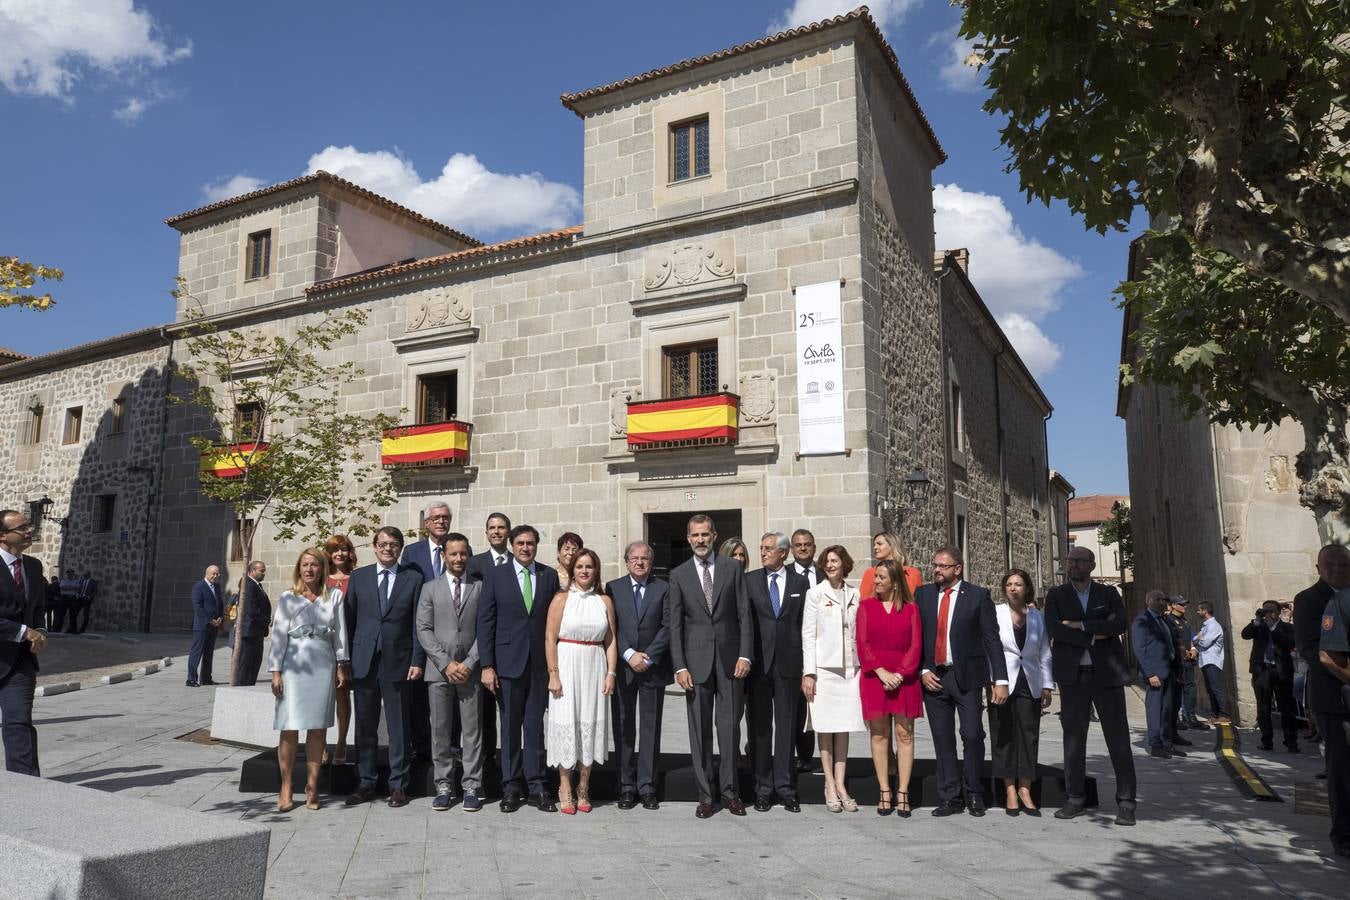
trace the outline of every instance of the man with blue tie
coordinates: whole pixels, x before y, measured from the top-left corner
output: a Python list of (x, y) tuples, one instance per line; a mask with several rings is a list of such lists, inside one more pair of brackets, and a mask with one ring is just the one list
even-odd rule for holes
[(1167, 607), (1167, 598), (1163, 590), (1149, 590), (1145, 597), (1146, 607), (1133, 622), (1130, 629), (1131, 643), (1140, 675), (1145, 683), (1145, 702), (1149, 755), (1164, 759), (1187, 755), (1171, 743), (1167, 719), (1171, 711), (1173, 694), (1177, 686), (1173, 678), (1173, 664), (1177, 651), (1172, 632), (1162, 617)]
[(651, 576), (653, 553), (651, 547), (640, 540), (627, 546), (624, 555), (629, 574), (606, 584), (606, 591), (613, 601), (618, 645), (624, 664), (620, 666), (613, 703), (618, 743), (620, 793), (618, 807), (625, 810), (633, 808), (640, 799), (645, 810), (659, 809), (656, 788), (665, 687), (674, 681), (670, 664), (667, 604), (668, 584)]
[(376, 533), (373, 545), (376, 563), (356, 569), (350, 577), (345, 606), (353, 681), (355, 731), (359, 786), (346, 802), (350, 806), (371, 801), (376, 795), (379, 716), (383, 708), (389, 739), (389, 807), (406, 807), (409, 763), (408, 721), (410, 710), (408, 683), (421, 680), (427, 655), (415, 636), (415, 614), (423, 579), (417, 570), (397, 563), (403, 548), (403, 532), (395, 526), (385, 526)]
[[(434, 500), (422, 510), (422, 526), (427, 534), (426, 540), (417, 540), (407, 545), (400, 561), (402, 565), (416, 568), (422, 575), (423, 584), (431, 583), (444, 576), (446, 570), (445, 549), (452, 519), (448, 503), (443, 500)], [(427, 682), (421, 680), (409, 686), (410, 702), (410, 738), (414, 759), (431, 760), (432, 748), (429, 700)], [(460, 723), (457, 705), (452, 708), (450, 739), (453, 753), (458, 754), (460, 741)]]
[(33, 543), (33, 526), (21, 512), (7, 509), (0, 512), (0, 732), (3, 742), (6, 771), (40, 777), (36, 730), (31, 716), (38, 669), (36, 656), (47, 645), (47, 632), (42, 628), (45, 594), (41, 561), (24, 553)]
[(550, 566), (538, 566), (535, 559), (540, 535), (531, 525), (518, 525), (508, 533), (513, 556), (509, 563), (491, 568), (484, 577), (479, 609), (478, 639), (482, 682), (499, 700), (501, 730), (502, 812), (514, 812), (523, 804), (527, 784), (529, 804), (545, 812), (557, 812), (557, 806), (547, 790), (543, 720), (547, 705), (548, 666), (544, 648), (548, 609), (560, 586), (556, 571)]
[(193, 626), (193, 639), (188, 659), (186, 686), (191, 687), (216, 684), (211, 678), (214, 649), (218, 632), (223, 619), (223, 601), (219, 589), (220, 570), (218, 566), (212, 565), (205, 570), (204, 579), (194, 585), (192, 595), (194, 617)]

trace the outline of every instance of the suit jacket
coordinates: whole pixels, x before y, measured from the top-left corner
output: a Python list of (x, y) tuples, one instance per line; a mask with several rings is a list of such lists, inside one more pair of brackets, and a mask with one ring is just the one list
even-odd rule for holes
[[(828, 580), (824, 572), (816, 565), (813, 563), (807, 568), (813, 573), (814, 581), (809, 577), (807, 579), (808, 589)], [(795, 574), (806, 577), (800, 569), (799, 565), (795, 559), (790, 556), (784, 566)]]
[[(1119, 638), (1128, 628), (1123, 602), (1116, 588), (1093, 581), (1090, 585), (1086, 614), (1071, 583), (1057, 585), (1047, 593), (1044, 613), (1048, 631), (1052, 639), (1052, 668), (1055, 680), (1062, 689), (1065, 684), (1077, 684), (1084, 649), (1089, 652), (1098, 683), (1110, 686), (1123, 686), (1134, 681), (1125, 659), (1123, 647)], [(1084, 630), (1079, 630), (1063, 624), (1063, 620), (1084, 622)], [(1094, 640), (1099, 635), (1104, 640)]]
[(1134, 620), (1130, 629), (1131, 643), (1140, 675), (1145, 680), (1155, 676), (1165, 682), (1171, 675), (1176, 651), (1173, 634), (1169, 627), (1149, 610), (1145, 609)]
[(244, 580), (241, 613), (237, 632), (237, 636), (244, 639), (263, 638), (268, 634), (271, 628), (272, 609), (269, 597), (261, 585), (246, 575)]
[[(421, 575), (424, 583), (428, 583), (434, 580), (436, 576), (433, 565), (431, 549), (431, 543), (429, 539), (420, 539), (405, 546), (400, 561), (401, 565), (415, 568)], [(444, 560), (442, 560), (442, 571), (444, 571)]]
[(1278, 622), (1273, 630), (1268, 627), (1264, 621), (1254, 621), (1248, 623), (1241, 632), (1241, 638), (1253, 641), (1249, 664), (1249, 673), (1254, 674), (1261, 672), (1264, 666), (1264, 660), (1268, 645), (1273, 639), (1275, 646), (1275, 664), (1279, 677), (1292, 682), (1293, 672), (1292, 652), (1296, 644), (1293, 624)]
[(807, 578), (795, 572), (787, 565), (780, 571), (784, 577), (780, 584), (780, 615), (774, 616), (768, 588), (768, 571), (762, 568), (748, 573), (745, 580), (754, 624), (754, 671), (760, 675), (773, 674), (781, 677), (798, 678), (802, 677), (802, 625), (806, 594), (811, 587)]
[(20, 626), (31, 628), (44, 627), (46, 585), (41, 562), (33, 557), (21, 555), (25, 589), (21, 593), (14, 581), (9, 566), (0, 565), (0, 679), (5, 678), (14, 666), (26, 657), (32, 657), (36, 669), (37, 659), (31, 652), (29, 642), (17, 640)]
[(696, 684), (711, 678), (715, 658), (720, 654), (725, 676), (732, 677), (738, 657), (753, 661), (754, 628), (746, 589), (744, 571), (737, 561), (713, 555), (713, 605), (710, 613), (703, 591), (701, 574), (694, 556), (671, 571), (669, 619), (672, 665), (675, 672), (686, 668)]
[(192, 601), (194, 616), (193, 631), (207, 630), (211, 628), (211, 620), (223, 617), (223, 603), (218, 584), (213, 584), (203, 579), (195, 582), (192, 593)]
[[(983, 687), (995, 681), (1006, 681), (1008, 674), (996, 614), (990, 593), (986, 588), (963, 581), (951, 599), (949, 610), (949, 648), (958, 688), (968, 691)], [(922, 670), (933, 670), (937, 665), (935, 655), (941, 592), (935, 582), (922, 585), (915, 594), (922, 622), (924, 644)]]
[(422, 584), (421, 573), (413, 567), (396, 566), (390, 589), (389, 609), (382, 614), (376, 563), (357, 568), (350, 576), (344, 604), (348, 634), (348, 644), (354, 678), (364, 678), (370, 675), (377, 647), (379, 651), (379, 668), (376, 674), (380, 681), (405, 681), (409, 667), (425, 667), (426, 654), (415, 635), (415, 618), (418, 598)]
[(821, 669), (829, 668), (843, 670), (845, 677), (851, 677), (859, 668), (856, 622), (861, 600), (859, 590), (845, 583), (843, 590), (844, 597), (842, 604), (835, 599), (826, 580), (807, 591), (802, 620), (802, 666), (804, 675), (818, 675)]
[(1011, 609), (1005, 602), (995, 606), (1010, 690), (1017, 685), (1019, 674), (1025, 673), (1029, 689), (1034, 697), (1038, 697), (1043, 689), (1054, 687), (1051, 663), (1051, 650), (1044, 617), (1038, 609), (1029, 606), (1026, 611), (1026, 633), (1024, 645), (1018, 648), (1012, 622)]
[(533, 605), (527, 613), (514, 559), (505, 564), (491, 568), (483, 578), (478, 613), (478, 641), (481, 666), (495, 668), (500, 677), (518, 678), (531, 669), (540, 674), (546, 673), (545, 634), (549, 605), (560, 588), (556, 570), (535, 560), (532, 582)]
[(423, 680), (429, 682), (445, 682), (444, 671), (451, 661), (463, 663), (474, 671), (470, 678), (476, 678), (480, 655), (477, 640), (477, 620), (482, 584), (469, 579), (466, 571), (461, 589), (461, 608), (459, 614), (455, 611), (452, 585), (448, 576), (433, 580), (423, 585), (420, 591), (416, 615), (416, 632), (418, 640), (427, 657)]
[[(615, 612), (617, 645), (621, 662), (623, 652), (629, 649), (645, 652), (652, 660), (648, 673), (658, 678), (663, 685), (673, 682), (673, 670), (670, 663), (669, 602), (669, 585), (664, 581), (649, 577), (643, 597), (643, 605), (640, 613), (636, 607), (631, 576), (626, 574), (607, 583), (605, 589), (612, 601)], [(619, 676), (626, 685), (637, 679), (640, 675), (625, 665), (620, 665)]]
[[(488, 571), (496, 567), (493, 550), (489, 549), (472, 556), (469, 561), (467, 569), (467, 574), (470, 579), (476, 581), (482, 581)], [(508, 548), (506, 555), (508, 564), (512, 558)]]

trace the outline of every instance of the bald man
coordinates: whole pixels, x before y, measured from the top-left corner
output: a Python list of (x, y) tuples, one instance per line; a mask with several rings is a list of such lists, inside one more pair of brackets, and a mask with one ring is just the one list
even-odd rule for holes
[[(217, 636), (223, 620), (223, 603), (219, 584), (221, 572), (218, 566), (214, 564), (206, 568), (203, 580), (194, 584), (192, 592), (193, 619), (193, 637), (188, 663), (186, 687), (216, 684), (211, 678), (213, 655)], [(200, 663), (200, 680), (198, 677)]]

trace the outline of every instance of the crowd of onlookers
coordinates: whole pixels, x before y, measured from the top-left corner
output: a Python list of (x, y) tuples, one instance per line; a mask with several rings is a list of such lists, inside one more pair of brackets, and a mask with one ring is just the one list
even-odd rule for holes
[(45, 587), (45, 627), (50, 632), (83, 633), (87, 630), (95, 601), (98, 595), (99, 583), (88, 570), (78, 577), (74, 569), (67, 569), (63, 578), (53, 574)]

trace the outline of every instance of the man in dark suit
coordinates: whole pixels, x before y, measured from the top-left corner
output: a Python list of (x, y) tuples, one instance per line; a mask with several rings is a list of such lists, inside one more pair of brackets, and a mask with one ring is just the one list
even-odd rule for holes
[(502, 812), (515, 812), (522, 804), (528, 786), (528, 804), (546, 812), (557, 812), (557, 805), (547, 789), (543, 721), (547, 705), (548, 666), (544, 647), (548, 608), (560, 585), (555, 569), (535, 563), (539, 537), (536, 528), (522, 524), (509, 531), (512, 561), (491, 568), (483, 579), (479, 610), (478, 635), (482, 684), (498, 698), (501, 727)]
[(1328, 602), (1321, 618), (1318, 659), (1322, 670), (1336, 681), (1339, 688), (1337, 702), (1333, 704), (1330, 696), (1318, 693), (1314, 706), (1323, 738), (1326, 758), (1327, 792), (1331, 822), (1330, 837), (1334, 851), (1339, 857), (1350, 858), (1350, 592), (1341, 587)]
[(486, 518), (485, 535), (489, 549), (471, 557), (468, 567), (468, 576), (474, 581), (482, 581), (489, 569), (499, 565), (505, 565), (512, 557), (508, 536), (512, 526), (509, 517), (499, 512), (493, 512)]
[(609, 582), (605, 587), (615, 610), (617, 641), (622, 660), (613, 701), (613, 714), (618, 736), (619, 809), (632, 809), (640, 798), (644, 809), (656, 810), (659, 806), (656, 788), (665, 687), (673, 681), (669, 652), (668, 607), (668, 584), (651, 577), (652, 549), (646, 542), (636, 541), (626, 547), (624, 557), (629, 574)]
[(266, 565), (260, 561), (252, 561), (248, 566), (243, 584), (236, 635), (235, 666), (231, 681), (232, 685), (248, 686), (256, 684), (263, 661), (263, 645), (271, 627), (272, 609), (269, 598), (261, 583), (266, 575)]
[(1173, 664), (1177, 653), (1176, 642), (1172, 632), (1163, 619), (1168, 600), (1162, 590), (1149, 590), (1145, 597), (1146, 608), (1136, 618), (1130, 628), (1131, 643), (1141, 677), (1145, 683), (1145, 694), (1148, 747), (1151, 755), (1164, 759), (1187, 755), (1171, 743), (1171, 731), (1167, 719), (1172, 710), (1172, 700), (1176, 685), (1173, 675)]
[(0, 600), (0, 724), (7, 772), (40, 776), (36, 732), (32, 722), (32, 709), (38, 669), (36, 655), (46, 647), (47, 639), (44, 624), (45, 585), (40, 561), (23, 553), (33, 542), (33, 526), (21, 512), (3, 509), (0, 513)]
[(92, 613), (92, 608), (97, 598), (99, 591), (99, 583), (89, 571), (85, 571), (80, 579), (77, 606), (72, 612), (70, 626), (71, 630), (76, 633), (83, 633), (87, 630)]
[(188, 659), (186, 686), (191, 687), (216, 684), (211, 678), (214, 648), (224, 614), (219, 585), (220, 571), (219, 566), (211, 565), (205, 570), (204, 579), (194, 584), (192, 592), (193, 619), (193, 639)]
[(388, 525), (376, 532), (373, 544), (376, 563), (359, 568), (351, 574), (345, 599), (345, 615), (353, 683), (355, 738), (358, 760), (359, 788), (346, 799), (347, 806), (368, 802), (376, 797), (378, 732), (382, 708), (389, 740), (389, 807), (406, 806), (410, 749), (407, 725), (410, 712), (408, 683), (421, 680), (426, 654), (416, 637), (415, 615), (422, 579), (418, 570), (398, 564), (404, 542), (402, 530)]
[[(827, 578), (816, 562), (816, 542), (812, 532), (800, 527), (791, 534), (793, 560), (789, 567), (807, 579), (809, 587), (814, 587)], [(814, 731), (806, 728), (807, 712), (807, 703), (801, 702), (798, 706), (798, 720), (796, 724), (796, 750), (798, 771), (809, 772), (816, 763), (817, 741)]]
[[(991, 702), (1001, 706), (1008, 698), (1008, 677), (997, 617), (988, 589), (963, 581), (963, 561), (960, 549), (950, 546), (938, 549), (933, 558), (934, 582), (920, 586), (915, 596), (922, 622), (924, 649), (921, 675), (925, 707), (937, 761), (939, 804), (932, 809), (933, 816), (948, 816), (968, 809), (972, 816), (984, 816), (983, 781), (984, 737), (981, 711), (983, 690), (992, 686)], [(957, 762), (957, 720), (959, 715), (963, 772)], [(961, 798), (963, 781), (966, 797), (964, 805)]]
[(1061, 718), (1067, 803), (1055, 814), (1058, 819), (1071, 819), (1085, 812), (1086, 740), (1093, 706), (1096, 710), (1116, 777), (1117, 825), (1135, 825), (1136, 781), (1123, 688), (1132, 681), (1120, 639), (1127, 627), (1124, 605), (1116, 588), (1092, 580), (1096, 556), (1085, 547), (1075, 547), (1068, 555), (1066, 565), (1069, 582), (1055, 587), (1047, 593), (1044, 615), (1052, 643), (1052, 673), (1061, 694)]
[(763, 534), (759, 549), (762, 568), (746, 574), (746, 589), (754, 625), (753, 671), (748, 680), (749, 727), (754, 735), (752, 761), (756, 791), (755, 810), (769, 812), (776, 798), (789, 813), (801, 811), (795, 785), (794, 749), (798, 732), (798, 713), (801, 706), (802, 651), (801, 634), (805, 595), (810, 586), (806, 578), (785, 565), (790, 546), (789, 538), (779, 531)]
[(1315, 568), (1319, 577), (1317, 583), (1294, 596), (1293, 626), (1297, 653), (1307, 662), (1307, 701), (1312, 710), (1339, 708), (1340, 698), (1339, 681), (1320, 664), (1319, 653), (1323, 618), (1328, 603), (1337, 590), (1350, 585), (1350, 548), (1336, 544), (1328, 544), (1319, 551)]
[[(687, 523), (687, 539), (694, 556), (671, 571), (669, 617), (672, 662), (676, 682), (685, 692), (694, 775), (700, 797), (695, 816), (706, 819), (715, 813), (713, 781), (717, 780), (723, 805), (734, 815), (745, 816), (745, 806), (739, 796), (735, 757), (739, 742), (738, 728), (744, 698), (744, 680), (750, 672), (753, 649), (753, 626), (742, 566), (733, 560), (720, 558), (713, 551), (717, 537), (711, 517), (698, 513)], [(714, 774), (712, 747), (715, 721), (720, 762), (719, 771)]]
[(1292, 654), (1296, 645), (1293, 625), (1280, 621), (1280, 603), (1271, 600), (1264, 603), (1259, 614), (1242, 629), (1241, 638), (1252, 641), (1249, 669), (1257, 705), (1257, 720), (1261, 735), (1262, 750), (1273, 750), (1272, 701), (1279, 706), (1284, 745), (1289, 752), (1299, 752), (1293, 690), (1293, 667)]
[[(406, 545), (401, 560), (401, 565), (415, 567), (421, 574), (425, 585), (443, 576), (446, 570), (445, 549), (452, 519), (448, 504), (442, 500), (434, 500), (422, 510), (422, 525), (427, 534), (427, 539), (414, 541)], [(410, 711), (410, 740), (414, 760), (430, 760), (432, 753), (428, 682), (420, 680), (409, 685)], [(453, 706), (451, 712), (450, 738), (453, 751), (458, 754), (460, 743), (460, 723), (457, 706)]]

